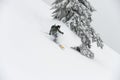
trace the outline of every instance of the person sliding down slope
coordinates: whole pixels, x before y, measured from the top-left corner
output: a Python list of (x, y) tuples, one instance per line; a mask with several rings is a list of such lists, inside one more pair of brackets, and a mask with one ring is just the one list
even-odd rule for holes
[(61, 30), (60, 32), (60, 27), (62, 26), (59, 25), (52, 25), (52, 26), (50, 30), (49, 35), (52, 35), (54, 39), (52, 40), (57, 43), (58, 33), (58, 32), (62, 34), (64, 34)]

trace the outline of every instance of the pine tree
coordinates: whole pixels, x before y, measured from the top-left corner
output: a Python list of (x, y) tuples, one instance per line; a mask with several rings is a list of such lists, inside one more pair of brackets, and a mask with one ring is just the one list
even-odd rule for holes
[(54, 10), (53, 15), (54, 19), (55, 19), (59, 20), (63, 22), (76, 34), (81, 38), (82, 44), (89, 48), (91, 47), (91, 43), (94, 42), (96, 42), (98, 47), (104, 48), (103, 47), (103, 42), (101, 38), (99, 36), (91, 26), (90, 23), (92, 22), (92, 18), (91, 18), (93, 10), (94, 12), (95, 10), (87, 0), (56, 0), (53, 4), (52, 10), (53, 8)]

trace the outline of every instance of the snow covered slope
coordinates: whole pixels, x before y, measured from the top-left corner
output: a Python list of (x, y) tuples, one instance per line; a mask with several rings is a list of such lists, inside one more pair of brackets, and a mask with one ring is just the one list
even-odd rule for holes
[[(120, 49), (119, 45), (120, 46), (119, 42), (120, 40), (120, 36), (116, 35), (119, 34), (120, 34), (120, 26), (119, 28), (120, 24), (120, 15), (119, 17), (120, 13), (120, 1), (118, 0), (95, 0), (97, 1), (93, 0), (87, 0), (90, 1), (90, 2), (97, 11), (95, 12), (94, 13), (92, 17), (93, 17), (93, 21), (92, 23), (94, 28), (95, 26), (96, 31), (97, 31), (101, 34), (102, 38), (105, 42), (105, 43), (111, 47), (113, 49), (119, 53), (120, 53)], [(49, 5), (50, 7), (51, 5), (51, 4), (56, 0), (42, 0)]]
[[(79, 45), (80, 43), (80, 39), (71, 32), (65, 25), (58, 21), (56, 21), (51, 18), (51, 14), (50, 7), (41, 0), (2, 0), (0, 3), (0, 80), (119, 80), (117, 76), (119, 72), (119, 66), (120, 56), (115, 52), (111, 49), (105, 45), (104, 49), (102, 50), (95, 47), (97, 46), (93, 46), (92, 50), (95, 54), (95, 59), (91, 60), (70, 49), (69, 47), (72, 46)], [(65, 33), (64, 35), (60, 35), (59, 41), (65, 46), (65, 50), (62, 50), (54, 43), (46, 37), (45, 33), (49, 31), (51, 25), (56, 23), (57, 24), (63, 25), (62, 26), (61, 30)]]

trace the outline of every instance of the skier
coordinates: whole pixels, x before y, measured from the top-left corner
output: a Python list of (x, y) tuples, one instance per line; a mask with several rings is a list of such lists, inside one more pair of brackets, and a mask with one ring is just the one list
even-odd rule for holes
[(57, 42), (58, 32), (62, 34), (64, 34), (61, 30), (60, 32), (60, 27), (62, 26), (59, 25), (52, 25), (51, 29), (50, 30), (49, 35), (52, 35), (54, 37), (53, 41), (56, 42)]

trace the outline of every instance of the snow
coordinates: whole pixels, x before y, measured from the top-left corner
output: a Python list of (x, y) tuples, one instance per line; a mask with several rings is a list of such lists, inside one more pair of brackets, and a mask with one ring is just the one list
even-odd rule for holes
[[(103, 50), (102, 50), (98, 48), (94, 45), (91, 50), (95, 53), (95, 59), (91, 60), (83, 56), (79, 53), (75, 51), (70, 49), (71, 46), (76, 46), (80, 44), (81, 43), (79, 38), (73, 33), (62, 23), (58, 21), (52, 19), (51, 15), (52, 11), (50, 11), (50, 7), (41, 0), (2, 0), (0, 3), (0, 34), (0, 80), (82, 80), (119, 80), (118, 76), (119, 74), (119, 67), (120, 55), (114, 51), (106, 45), (105, 46)], [(62, 26), (60, 30), (64, 32), (64, 36), (60, 34), (59, 41), (61, 44), (65, 46), (65, 49), (63, 50), (57, 46), (54, 42), (49, 39), (45, 33), (49, 32), (50, 28), (49, 27), (54, 24), (59, 24)]]
[[(116, 51), (120, 54), (120, 49), (119, 45), (120, 46), (119, 42), (120, 40), (120, 36), (116, 35), (119, 34), (120, 34), (120, 26), (119, 28), (120, 24), (119, 25), (120, 21), (120, 15), (119, 17), (120, 11), (120, 1), (118, 0), (95, 0), (97, 1), (93, 0), (87, 0), (90, 1), (91, 4), (96, 10), (92, 16), (93, 20), (92, 24), (95, 29), (98, 33), (100, 33), (101, 36), (105, 43), (110, 47)], [(50, 6), (51, 6), (51, 4), (56, 0), (42, 0), (46, 3)]]

